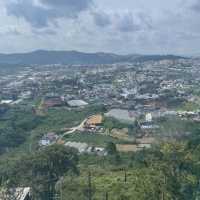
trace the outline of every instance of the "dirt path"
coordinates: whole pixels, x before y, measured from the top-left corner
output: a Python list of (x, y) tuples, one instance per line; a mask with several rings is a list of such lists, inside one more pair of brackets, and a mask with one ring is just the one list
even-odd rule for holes
[(87, 118), (83, 120), (78, 126), (70, 128), (70, 130), (64, 133), (61, 137), (61, 139), (65, 136), (73, 133), (79, 130), (82, 130), (84, 127), (85, 122), (89, 119)]

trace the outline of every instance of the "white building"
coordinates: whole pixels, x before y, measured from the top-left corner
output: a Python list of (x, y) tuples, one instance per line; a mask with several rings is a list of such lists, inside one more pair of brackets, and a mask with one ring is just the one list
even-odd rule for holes
[(145, 118), (146, 120), (146, 122), (152, 122), (152, 115), (153, 114), (150, 113), (146, 114)]
[(13, 100), (2, 100), (1, 99), (0, 104), (9, 104), (13, 103)]
[(82, 100), (71, 100), (66, 103), (71, 107), (81, 107), (89, 105), (88, 104), (88, 103)]
[(70, 141), (66, 143), (65, 142), (65, 146), (77, 149), (79, 153), (82, 153), (87, 152), (88, 147), (89, 147), (87, 143), (74, 142), (70, 142)]

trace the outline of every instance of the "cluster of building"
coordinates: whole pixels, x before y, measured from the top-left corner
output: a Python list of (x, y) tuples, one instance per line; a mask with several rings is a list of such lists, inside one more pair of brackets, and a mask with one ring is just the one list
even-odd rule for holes
[(61, 140), (61, 138), (55, 133), (48, 133), (44, 135), (39, 142), (39, 146), (42, 147), (51, 146), (49, 145), (57, 144), (61, 144), (66, 146), (67, 147), (73, 148), (77, 150), (78, 152), (78, 153), (82, 154), (84, 153), (93, 154), (101, 156), (107, 155), (107, 154), (104, 148), (100, 147), (91, 146), (86, 143), (77, 142), (71, 141), (67, 141)]
[(77, 149), (80, 154), (86, 153), (91, 154), (100, 155), (98, 156), (103, 156), (107, 155), (107, 151), (106, 153), (105, 148), (99, 147), (90, 146), (86, 143), (76, 142), (73, 142), (69, 141), (65, 143), (65, 146)]
[(188, 89), (199, 84), (200, 83), (199, 72), (199, 64), (192, 59), (184, 60), (185, 59), (172, 61), (171, 60), (159, 61), (153, 61), (129, 64), (120, 64), (93, 66), (94, 67), (80, 66), (50, 66), (42, 67), (40, 66), (28, 67), (21, 71), (16, 75), (6, 75), (0, 82), (0, 104), (20, 104), (28, 99), (33, 100), (39, 98), (43, 99), (43, 104), (46, 108), (57, 106), (83, 107), (93, 103), (100, 103), (110, 108), (132, 110), (137, 111), (141, 113), (146, 111), (173, 107), (178, 103), (191, 99), (195, 95), (188, 93)]
[[(200, 102), (199, 93), (200, 80), (199, 61), (195, 59), (177, 59), (175, 60), (149, 61), (130, 63), (122, 63), (106, 65), (82, 66), (66, 66), (62, 65), (34, 66), (30, 66), (22, 69), (12, 74), (7, 74), (0, 79), (0, 114), (6, 110), (9, 106), (22, 105), (29, 105), (37, 109), (48, 109), (52, 107), (66, 107), (69, 109), (80, 109), (94, 105), (103, 105), (106, 109), (105, 116), (114, 118), (122, 122), (133, 124), (136, 120), (140, 119), (140, 127), (145, 130), (158, 128), (157, 124), (152, 121), (167, 116), (177, 116), (183, 119), (191, 119), (195, 121), (200, 121), (200, 113), (198, 110), (194, 111), (177, 112), (177, 108), (187, 102), (194, 103)], [(91, 116), (84, 125), (83, 129), (91, 132), (101, 130), (102, 116)], [(59, 139), (51, 133), (44, 136), (40, 142), (40, 145), (50, 145)], [(35, 102), (40, 100), (39, 107)]]

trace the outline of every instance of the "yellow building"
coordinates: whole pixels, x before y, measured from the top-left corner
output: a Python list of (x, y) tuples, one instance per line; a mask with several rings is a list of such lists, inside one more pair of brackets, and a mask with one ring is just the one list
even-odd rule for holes
[(89, 118), (86, 122), (86, 126), (96, 126), (102, 124), (103, 120), (103, 116), (99, 114), (100, 115), (94, 115), (90, 117)]

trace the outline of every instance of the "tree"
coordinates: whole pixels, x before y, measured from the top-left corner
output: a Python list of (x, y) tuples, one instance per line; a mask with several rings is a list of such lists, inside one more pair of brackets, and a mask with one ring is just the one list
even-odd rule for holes
[(77, 166), (78, 158), (75, 150), (61, 145), (54, 145), (49, 147), (48, 147), (41, 151), (39, 151), (31, 155), (27, 156), (27, 155), (22, 157), (17, 161), (14, 164), (8, 178), (9, 182), (8, 187), (15, 187), (18, 185), (31, 186), (33, 191), (33, 195), (35, 199), (41, 200), (45, 200), (50, 199), (54, 196), (55, 192), (55, 186), (58, 180), (63, 176), (69, 171), (72, 171), (77, 174), (78, 172)]
[(134, 126), (136, 134), (140, 133), (141, 129), (140, 125), (137, 119), (136, 121), (135, 119)]
[(106, 147), (106, 152), (107, 150), (108, 155), (116, 155), (117, 154), (117, 150), (116, 146), (113, 142), (109, 142)]
[(109, 132), (113, 129), (114, 125), (112, 121), (110, 120), (108, 120), (104, 122), (104, 126)]
[(92, 200), (92, 189), (91, 176), (91, 172), (89, 172), (88, 177), (88, 200)]

